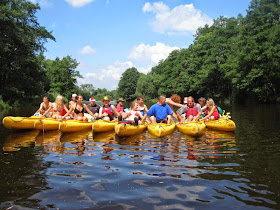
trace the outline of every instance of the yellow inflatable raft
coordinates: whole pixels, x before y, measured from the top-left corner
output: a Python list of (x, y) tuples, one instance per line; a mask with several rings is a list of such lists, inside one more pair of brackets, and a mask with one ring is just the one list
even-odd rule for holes
[(64, 133), (71, 132), (77, 132), (85, 130), (90, 130), (92, 128), (93, 122), (80, 121), (76, 120), (68, 120), (61, 122), (59, 125), (59, 130)]
[(4, 126), (9, 129), (34, 129), (34, 123), (40, 119), (42, 118), (39, 116), (24, 117), (20, 117), (6, 116), (7, 117), (3, 118), (3, 122), (2, 120)]
[(181, 132), (188, 135), (193, 136), (201, 136), (204, 132), (206, 127), (204, 122), (199, 122), (195, 121), (197, 122), (188, 122), (180, 124), (178, 122), (176, 125), (177, 129)]
[(138, 134), (144, 131), (145, 131), (147, 126), (145, 125), (137, 125), (139, 126), (128, 124), (122, 123), (120, 124), (116, 123), (114, 129), (115, 127), (115, 133), (119, 136), (130, 136)]
[(152, 134), (157, 137), (162, 137), (170, 134), (174, 132), (175, 126), (175, 124), (170, 124), (158, 123), (156, 124), (150, 124), (146, 127), (148, 127), (148, 131)]
[(205, 124), (207, 128), (209, 128), (222, 131), (234, 131), (236, 127), (235, 123), (233, 123), (235, 122), (229, 119), (218, 119), (220, 120), (206, 121)]
[(59, 121), (55, 119), (50, 118), (46, 118), (44, 119), (40, 119), (36, 121), (35, 120), (34, 127), (34, 128), (38, 130), (43, 131), (58, 130), (59, 128), (60, 121)]
[(98, 120), (96, 121), (94, 121), (93, 125), (92, 123), (92, 128), (93, 132), (99, 133), (102, 132), (113, 131), (115, 126), (115, 122), (116, 124), (117, 120), (112, 121)]

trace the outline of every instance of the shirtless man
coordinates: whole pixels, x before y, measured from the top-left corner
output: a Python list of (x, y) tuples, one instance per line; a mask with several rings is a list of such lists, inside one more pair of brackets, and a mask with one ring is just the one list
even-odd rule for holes
[[(49, 97), (45, 96), (43, 97), (43, 101), (40, 105), (40, 107), (38, 111), (37, 111), (40, 115), (44, 115), (47, 110), (51, 109), (51, 107), (52, 103), (48, 101), (50, 100), (47, 98)], [(46, 117), (49, 117), (49, 113), (48, 114), (47, 112)]]

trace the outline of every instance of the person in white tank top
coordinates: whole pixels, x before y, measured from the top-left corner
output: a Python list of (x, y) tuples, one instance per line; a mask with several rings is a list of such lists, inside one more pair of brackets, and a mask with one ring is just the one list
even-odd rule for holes
[[(134, 102), (132, 102), (130, 108), (132, 109), (129, 111), (125, 112), (122, 116), (123, 119), (131, 121), (138, 122), (142, 117), (143, 119), (143, 116), (140, 111), (137, 111), (139, 107), (138, 102), (137, 104), (134, 100)], [(137, 122), (136, 124), (138, 124)]]

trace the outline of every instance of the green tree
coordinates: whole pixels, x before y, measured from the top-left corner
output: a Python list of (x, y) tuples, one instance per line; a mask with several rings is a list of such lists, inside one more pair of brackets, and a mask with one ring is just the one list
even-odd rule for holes
[(122, 74), (122, 76), (118, 84), (118, 90), (117, 88), (118, 94), (118, 95), (128, 101), (132, 101), (135, 97), (136, 88), (137, 86), (137, 82), (139, 78), (140, 74), (136, 68), (133, 67), (128, 69)]
[(78, 93), (82, 95), (85, 100), (89, 99), (89, 98), (94, 96), (95, 94), (95, 89), (93, 85), (91, 84), (81, 84), (79, 88), (79, 89)]
[(76, 84), (77, 82), (77, 78), (82, 78), (82, 77), (79, 72), (80, 71), (75, 70), (78, 65), (78, 62), (74, 59), (69, 56), (66, 56), (61, 59), (57, 58), (54, 60), (46, 60), (44, 65), (46, 74), (48, 79), (50, 83), (50, 92), (62, 94), (65, 97), (70, 98), (71, 94), (78, 91)]
[(239, 95), (252, 96), (256, 98), (261, 102), (280, 101), (280, 86), (279, 82), (280, 76), (280, 19), (280, 6), (279, 0), (253, 0), (247, 11), (247, 15), (243, 22), (240, 32), (238, 46), (236, 56), (239, 63), (238, 68), (234, 73), (233, 79), (235, 88), (238, 90)]
[(36, 95), (41, 94), (44, 90), (44, 83), (42, 82), (45, 75), (40, 65), (41, 64), (39, 55), (43, 53), (45, 49), (43, 45), (49, 39), (55, 40), (51, 33), (46, 30), (45, 27), (40, 26), (35, 15), (36, 11), (40, 8), (38, 4), (35, 5), (28, 1), (22, 0), (0, 0), (0, 12), (1, 16), (0, 21), (0, 64), (1, 68), (0, 75), (0, 94), (5, 102), (7, 102), (11, 104), (23, 99), (29, 100)]
[(145, 74), (141, 74), (137, 82), (137, 86), (135, 96), (142, 96), (146, 99), (153, 99), (158, 97), (158, 90), (160, 86), (160, 84), (159, 75), (155, 73), (151, 72), (146, 75)]

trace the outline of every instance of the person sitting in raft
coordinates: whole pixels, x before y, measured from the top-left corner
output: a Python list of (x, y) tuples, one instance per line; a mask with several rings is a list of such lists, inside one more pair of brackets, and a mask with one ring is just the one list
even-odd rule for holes
[(205, 111), (207, 107), (206, 104), (206, 99), (204, 97), (200, 97), (198, 100), (199, 105), (200, 104), (202, 112), (201, 118), (202, 116), (202, 118), (206, 116)]
[(158, 103), (155, 104), (151, 106), (149, 110), (144, 116), (140, 122), (140, 124), (144, 124), (142, 123), (146, 120), (147, 116), (150, 116), (151, 123), (155, 124), (158, 123), (165, 123), (170, 124), (171, 122), (171, 115), (178, 121), (177, 115), (174, 113), (168, 104), (166, 104), (166, 98), (164, 95), (160, 95), (159, 98)]
[(60, 119), (63, 120), (73, 112), (74, 112), (74, 120), (84, 121), (88, 121), (87, 117), (85, 116), (84, 115), (85, 111), (87, 111), (93, 118), (94, 116), (94, 114), (90, 111), (86, 105), (86, 104), (81, 103), (83, 102), (83, 97), (80, 95), (79, 94), (76, 98), (76, 100), (77, 102), (70, 107), (68, 112)]
[(96, 101), (94, 97), (91, 97), (89, 100), (90, 104), (87, 105), (88, 109), (93, 113), (94, 117), (93, 119), (92, 118), (92, 116), (86, 112), (85, 115), (89, 120), (90, 120), (94, 120), (94, 119), (98, 118), (99, 114), (100, 107), (97, 103), (96, 105)]
[(124, 102), (123, 98), (119, 98), (117, 102), (117, 104), (116, 108), (117, 112), (121, 115), (124, 113), (124, 108), (123, 104)]
[[(118, 118), (119, 120), (119, 122), (125, 122), (132, 123), (136, 125), (138, 125), (138, 121), (143, 118), (143, 116), (140, 111), (136, 111), (138, 110), (138, 106), (140, 106), (136, 103), (138, 102), (133, 101), (132, 103), (131, 101), (130, 111), (125, 112), (122, 116), (121, 114)], [(123, 121), (122, 120), (122, 119), (126, 119)]]
[(70, 110), (71, 106), (75, 105), (77, 101), (77, 94), (72, 94), (71, 101), (69, 101), (69, 108)]
[[(63, 100), (64, 102), (64, 100), (63, 96), (59, 95), (56, 98), (55, 102), (53, 103), (52, 104), (52, 116), (50, 116), (54, 119), (60, 119), (62, 118), (62, 114), (64, 108), (65, 109), (66, 104), (64, 104)], [(67, 110), (67, 107), (66, 108)]]
[(137, 111), (140, 111), (143, 116), (144, 116), (144, 114), (148, 112), (148, 108), (147, 107), (144, 103), (144, 98), (142, 96), (138, 96), (140, 97), (137, 97), (137, 101), (138, 107)]
[[(77, 94), (72, 94), (71, 101), (69, 101), (69, 109), (76, 104), (77, 100)], [(72, 112), (70, 116), (72, 118), (74, 118), (74, 112)]]
[(49, 102), (49, 100), (47, 96), (44, 96), (43, 98), (43, 102), (41, 103), (39, 108), (37, 112), (34, 114), (39, 116), (43, 115), (47, 117), (49, 117), (49, 112), (45, 114), (46, 110), (47, 111), (52, 109), (50, 108), (52, 104), (53, 103)]
[(114, 119), (114, 116), (118, 116), (117, 117), (120, 115), (117, 111), (114, 105), (111, 105), (108, 103), (112, 100), (110, 99), (106, 96), (100, 101), (102, 101), (104, 105), (103, 104), (103, 108), (102, 106), (99, 111), (99, 115), (98, 119), (103, 119), (109, 121), (110, 121)]
[(183, 123), (184, 120), (183, 119), (181, 116), (183, 114), (185, 114), (186, 122), (195, 121), (201, 117), (199, 116), (203, 113), (202, 112), (200, 104), (195, 104), (194, 102), (194, 98), (191, 96), (190, 95), (187, 99), (187, 105), (183, 105), (176, 113), (177, 113), (179, 120), (180, 123)]
[(218, 120), (220, 117), (219, 109), (218, 108), (215, 104), (213, 99), (211, 98), (209, 98), (206, 103), (206, 107), (207, 107), (205, 111), (206, 116), (201, 119), (203, 120)]

